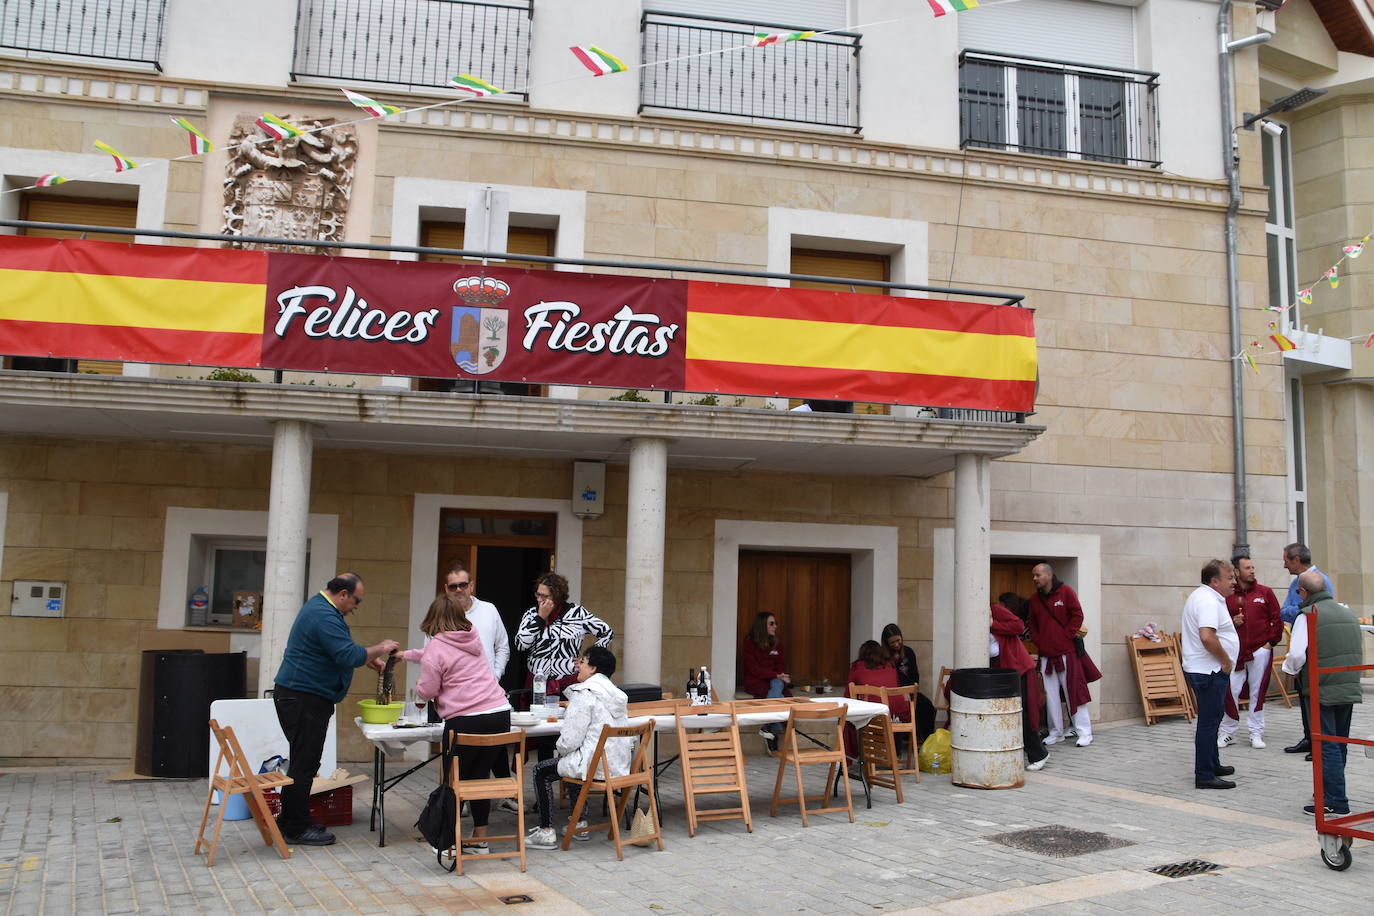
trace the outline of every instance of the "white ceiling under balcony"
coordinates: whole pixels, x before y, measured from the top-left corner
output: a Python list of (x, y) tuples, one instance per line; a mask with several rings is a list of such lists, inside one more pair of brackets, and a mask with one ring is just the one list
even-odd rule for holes
[(632, 438), (668, 439), (670, 467), (817, 473), (842, 475), (926, 477), (952, 469), (956, 453), (972, 453), (998, 457), (1017, 453), (1044, 430), (1027, 424), (790, 412), (774, 410), (429, 393), (375, 389), (321, 389), (302, 386), (0, 372), (0, 432), (10, 436), (155, 441), (271, 448), (275, 420), (297, 419), (314, 425), (316, 449), (360, 449), (396, 453), (626, 462)]

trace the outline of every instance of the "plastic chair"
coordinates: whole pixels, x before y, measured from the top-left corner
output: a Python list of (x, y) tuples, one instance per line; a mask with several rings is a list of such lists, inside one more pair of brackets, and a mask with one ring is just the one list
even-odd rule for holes
[[(449, 784), (455, 793), (455, 872), (462, 875), (464, 859), (486, 859), (519, 858), (521, 872), (526, 870), (524, 781), (525, 731), (516, 731), (493, 734), (452, 734), (448, 752), (451, 756)], [(464, 803), (476, 800), (498, 800), (506, 798), (514, 799), (517, 805), (516, 832), (512, 835), (489, 835), (481, 839), (486, 842), (515, 842), (515, 850), (506, 852), (466, 853), (462, 851), (462, 822), (461, 811)], [(481, 748), (502, 747), (502, 753), (509, 755), (514, 751), (514, 764), (511, 776), (464, 780), (460, 779), (459, 749), (465, 747)]]
[[(824, 813), (843, 810), (847, 812), (851, 823), (855, 821), (848, 775), (848, 767), (843, 747), (842, 730), (846, 720), (845, 706), (839, 705), (825, 705), (808, 704), (792, 706), (778, 753), (778, 769), (769, 816), (776, 816), (779, 804), (795, 802), (799, 805), (803, 827), (808, 826), (808, 814), (807, 801), (829, 802), (828, 789), (835, 780), (837, 768), (843, 784), (846, 802), (844, 806), (825, 806), (809, 809), (811, 813)], [(834, 741), (830, 747), (799, 748), (797, 741), (797, 723), (817, 723), (828, 722), (824, 732)], [(825, 784), (828, 793), (808, 798), (805, 793), (801, 767), (824, 764), (828, 766)], [(794, 766), (798, 795), (795, 799), (780, 797), (785, 768), (790, 763)]]
[[(284, 774), (275, 772), (260, 774), (253, 772), (231, 727), (222, 727), (212, 718), (209, 725), (219, 747), (194, 851), (198, 855), (203, 844), (207, 849), (207, 866), (212, 866), (229, 799), (232, 795), (246, 795), (245, 801), (265, 844), (276, 847), (283, 859), (289, 859), (291, 854), (263, 795), (264, 789), (278, 789), (292, 784), (293, 780)], [(220, 807), (212, 838), (206, 844), (205, 833), (210, 806), (215, 791), (221, 792)], [(228, 775), (220, 775), (221, 766), (228, 762)]]
[[(694, 838), (699, 821), (742, 818), (748, 832), (752, 832), (752, 820), (737, 718), (732, 702), (707, 706), (684, 706), (676, 710), (676, 725), (689, 833)], [(697, 810), (697, 796), (737, 793), (740, 803), (733, 807)], [(706, 724), (698, 715), (729, 716), (729, 725)]]
[[(623, 840), (620, 825), (630, 801), (629, 789), (641, 789), (647, 792), (649, 803), (649, 817), (653, 823), (653, 830), (633, 841), (638, 845), (650, 839), (656, 840), (659, 851), (664, 849), (654, 783), (654, 773), (648, 764), (647, 749), (654, 723), (649, 721), (637, 726), (617, 726), (604, 725), (588, 767), (586, 778), (563, 777), (563, 781), (579, 789), (561, 844), (563, 850), (568, 851), (577, 823), (581, 818), (590, 794), (600, 794), (615, 801), (610, 805), (610, 820), (606, 823), (587, 826), (585, 832), (608, 830), (615, 844), (618, 859), (623, 860)], [(635, 740), (635, 747), (628, 773), (622, 776), (611, 775), (606, 749), (609, 740)]]

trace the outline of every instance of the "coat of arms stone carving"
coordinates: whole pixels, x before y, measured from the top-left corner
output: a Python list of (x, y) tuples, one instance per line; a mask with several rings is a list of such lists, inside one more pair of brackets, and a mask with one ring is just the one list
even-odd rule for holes
[[(287, 119), (308, 132), (298, 137), (271, 141), (255, 124), (252, 115), (237, 116), (230, 137), (224, 187), (224, 235), (343, 241), (357, 151), (357, 136), (351, 125), (333, 126), (335, 119)], [(255, 248), (306, 253), (325, 253), (335, 250), (301, 246), (279, 245), (251, 245)], [(227, 247), (250, 247), (245, 243), (229, 241)]]

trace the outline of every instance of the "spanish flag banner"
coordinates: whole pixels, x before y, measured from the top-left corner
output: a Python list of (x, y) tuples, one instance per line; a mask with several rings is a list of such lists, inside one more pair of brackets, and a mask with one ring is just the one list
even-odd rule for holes
[(21, 356), (89, 358), (158, 363), (251, 367), (259, 366), (268, 255), (257, 252), (9, 236), (0, 240), (0, 352)]
[(692, 283), (688, 294), (686, 390), (1032, 412), (1037, 365), (1032, 312), (1024, 308), (963, 302), (724, 284)]

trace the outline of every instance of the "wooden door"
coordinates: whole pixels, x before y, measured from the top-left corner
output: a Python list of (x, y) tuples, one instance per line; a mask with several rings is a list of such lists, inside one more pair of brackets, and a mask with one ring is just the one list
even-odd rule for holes
[(1035, 589), (1031, 574), (1033, 567), (1040, 561), (1017, 558), (993, 558), (991, 562), (989, 601), (996, 602), (1002, 593), (1012, 592), (1027, 601)]
[(737, 614), (737, 645), (741, 645), (759, 612), (773, 612), (779, 623), (779, 635), (786, 649), (788, 668), (797, 687), (825, 676), (833, 686), (844, 685), (854, 648), (850, 646), (850, 558), (849, 554), (740, 551)]

